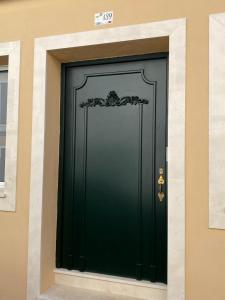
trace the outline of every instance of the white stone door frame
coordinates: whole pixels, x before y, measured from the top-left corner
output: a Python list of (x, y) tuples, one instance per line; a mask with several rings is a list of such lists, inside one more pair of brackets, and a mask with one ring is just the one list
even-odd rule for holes
[(98, 45), (110, 43), (140, 40), (161, 37), (169, 37), (169, 76), (168, 111), (168, 287), (167, 300), (185, 300), (185, 83), (186, 19), (176, 19), (165, 21), (149, 23), (76, 33), (38, 38), (35, 41), (34, 66), (33, 101), (32, 150), (31, 175), (30, 198), (29, 229), (28, 267), (27, 292), (27, 300), (37, 300), (40, 294), (41, 278), (42, 216), (43, 197), (45, 130), (46, 75), (47, 67), (47, 52), (51, 50), (74, 48), (84, 46)]
[(225, 90), (224, 88), (225, 84), (225, 62), (224, 58), (225, 48), (225, 13), (219, 13), (217, 14), (213, 14), (209, 16), (209, 228), (213, 229), (225, 229), (225, 185), (223, 184), (223, 180), (225, 173), (224, 161), (225, 157), (225, 108), (224, 104)]

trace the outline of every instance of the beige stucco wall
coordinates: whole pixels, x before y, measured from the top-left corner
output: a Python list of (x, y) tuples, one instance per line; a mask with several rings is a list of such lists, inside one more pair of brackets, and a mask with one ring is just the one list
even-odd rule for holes
[[(0, 300), (25, 300), (26, 287), (28, 220), (30, 172), (31, 134), (32, 90), (33, 58), (33, 39), (36, 37), (96, 29), (93, 23), (93, 14), (99, 11), (113, 10), (115, 15), (113, 26), (127, 25), (183, 17), (187, 17), (187, 70), (186, 115), (186, 292), (187, 300), (225, 300), (225, 230), (208, 230), (208, 15), (212, 13), (225, 12), (225, 1), (214, 0), (142, 0), (138, 1), (130, 0), (97, 0), (93, 1), (89, 0), (11, 0), (5, 1), (1, 0), (0, 5), (0, 42), (5, 42), (13, 40), (22, 40), (19, 124), (18, 167), (17, 192), (17, 208), (16, 213), (0, 212)], [(49, 66), (53, 71), (59, 67), (52, 61)], [(54, 119), (50, 123), (51, 127), (54, 123)]]

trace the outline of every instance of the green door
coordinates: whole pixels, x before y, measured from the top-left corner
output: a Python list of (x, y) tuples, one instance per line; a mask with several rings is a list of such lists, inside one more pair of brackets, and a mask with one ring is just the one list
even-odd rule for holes
[(57, 243), (57, 267), (147, 280), (167, 283), (167, 208), (166, 185), (167, 101), (167, 55), (147, 56), (69, 64), (63, 65), (62, 70), (61, 132), (60, 155)]

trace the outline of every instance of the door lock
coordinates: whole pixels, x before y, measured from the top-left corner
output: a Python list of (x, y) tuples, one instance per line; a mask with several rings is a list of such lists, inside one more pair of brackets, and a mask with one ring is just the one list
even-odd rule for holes
[(162, 190), (163, 186), (165, 183), (164, 177), (163, 176), (164, 172), (163, 168), (159, 168), (159, 176), (158, 180), (159, 190), (158, 195), (160, 202), (162, 202), (165, 196), (164, 192)]

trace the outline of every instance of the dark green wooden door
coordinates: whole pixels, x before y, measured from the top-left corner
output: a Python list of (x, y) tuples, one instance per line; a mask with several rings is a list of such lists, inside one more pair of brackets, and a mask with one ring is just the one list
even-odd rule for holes
[(61, 135), (57, 247), (57, 267), (149, 280), (154, 281), (166, 282), (167, 274), (167, 219), (166, 184), (162, 184), (162, 192), (166, 195), (161, 202), (158, 196), (160, 189), (158, 179), (160, 175), (158, 170), (163, 169), (163, 176), (166, 183), (166, 129), (167, 111), (166, 96), (167, 58), (163, 56), (150, 58), (146, 57), (139, 58), (112, 60), (68, 65), (64, 65), (62, 71), (63, 75), (61, 121)]

